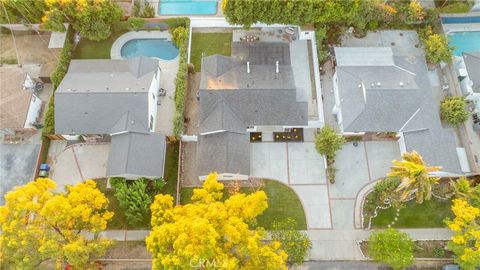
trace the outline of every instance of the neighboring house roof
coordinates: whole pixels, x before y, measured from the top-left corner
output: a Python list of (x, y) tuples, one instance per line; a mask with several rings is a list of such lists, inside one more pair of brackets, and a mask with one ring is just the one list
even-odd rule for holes
[(208, 175), (212, 170), (218, 173), (231, 173), (236, 174), (249, 175), (250, 171), (250, 152), (249, 137), (246, 132), (241, 133), (225, 131), (199, 136), (197, 146), (197, 171), (198, 175)]
[(135, 131), (148, 132), (148, 109), (149, 89), (152, 82), (153, 76), (157, 76), (158, 61), (151, 58), (139, 57), (126, 60), (72, 60), (68, 72), (55, 93), (55, 133), (60, 134), (108, 134), (121, 132), (121, 125), (125, 126), (127, 122), (135, 121), (136, 125), (128, 127)]
[[(340, 47), (335, 49), (338, 66), (336, 68), (338, 91), (341, 108), (343, 132), (404, 132), (405, 147), (408, 151), (417, 150), (430, 165), (443, 166), (446, 171), (454, 173), (461, 173), (461, 168), (457, 155), (455, 138), (451, 132), (442, 128), (439, 116), (439, 108), (432, 91), (427, 72), (426, 64), (424, 59), (412, 57), (405, 58), (394, 56), (391, 48), (374, 47), (367, 49), (362, 47), (358, 48), (354, 47), (348, 48)], [(375, 58), (369, 60), (369, 56)], [(361, 65), (364, 60), (365, 64)]]
[(11, 129), (24, 128), (33, 93), (29, 90), (23, 90), (22, 84), (24, 81), (26, 75), (22, 68), (16, 67), (0, 67), (0, 76), (1, 80), (0, 85), (0, 129), (11, 128)]
[(464, 60), (470, 80), (472, 80), (473, 84), (472, 88), (474, 92), (480, 93), (480, 52), (473, 52), (465, 53), (464, 51), (463, 56)]
[(163, 177), (164, 171), (164, 161), (166, 141), (164, 135), (156, 133), (148, 133), (146, 134), (133, 132), (129, 132), (112, 136), (107, 169), (107, 176), (118, 176), (136, 178), (141, 177), (156, 178)]

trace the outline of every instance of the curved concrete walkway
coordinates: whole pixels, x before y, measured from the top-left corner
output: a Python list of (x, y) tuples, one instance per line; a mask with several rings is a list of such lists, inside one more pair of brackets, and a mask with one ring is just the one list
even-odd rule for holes
[[(124, 45), (126, 43), (131, 40), (136, 39), (163, 39), (171, 41), (171, 37), (170, 33), (166, 30), (162, 31), (156, 31), (131, 31), (124, 34), (117, 38), (112, 45), (111, 50), (111, 59), (124, 59), (121, 55), (121, 49)], [(178, 59), (178, 56), (171, 60), (162, 60), (165, 61), (174, 61)]]
[(361, 189), (358, 193), (355, 200), (354, 215), (354, 228), (357, 229), (363, 229), (363, 207), (364, 201), (367, 195), (372, 191), (374, 187), (380, 180), (384, 179), (383, 177), (372, 182), (370, 182)]

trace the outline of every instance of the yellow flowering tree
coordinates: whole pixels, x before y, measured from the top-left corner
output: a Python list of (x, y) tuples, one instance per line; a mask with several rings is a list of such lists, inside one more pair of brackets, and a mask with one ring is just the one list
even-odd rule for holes
[[(110, 240), (98, 236), (99, 232), (105, 230), (108, 221), (113, 217), (113, 213), (106, 210), (108, 203), (107, 198), (98, 190), (94, 181), (90, 180), (68, 187), (68, 192), (59, 194), (54, 192), (56, 185), (54, 181), (46, 178), (40, 178), (23, 186), (19, 186), (5, 195), (5, 205), (0, 206), (0, 223), (1, 227), (0, 242), (0, 260), (5, 269), (37, 269), (45, 261), (54, 261), (56, 269), (61, 269), (63, 263), (68, 263), (75, 269), (88, 269), (91, 265), (91, 258), (95, 256), (101, 256), (112, 243)], [(86, 234), (92, 236), (87, 239)]]
[(480, 264), (480, 209), (472, 206), (465, 200), (461, 199), (454, 199), (452, 206), (452, 210), (455, 216), (453, 220), (447, 221), (447, 225), (454, 233), (448, 246), (456, 254), (455, 262), (460, 265), (461, 269), (468, 270), (475, 270)]
[(267, 197), (263, 191), (258, 191), (249, 195), (238, 193), (222, 201), (224, 185), (217, 181), (217, 174), (210, 174), (206, 179), (202, 188), (194, 190), (191, 204), (173, 206), (173, 198), (169, 195), (157, 195), (154, 202), (151, 206), (152, 217), (151, 221), (152, 232), (146, 239), (147, 249), (152, 253), (153, 263), (153, 269), (273, 269), (286, 269), (287, 254), (281, 249), (281, 243), (274, 241), (266, 244), (261, 241), (267, 237), (262, 229), (251, 229), (249, 225), (267, 208)]

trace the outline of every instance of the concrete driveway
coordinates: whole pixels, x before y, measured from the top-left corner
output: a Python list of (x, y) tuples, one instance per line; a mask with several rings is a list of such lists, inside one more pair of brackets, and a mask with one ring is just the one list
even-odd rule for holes
[(33, 179), (34, 175), (36, 161), (40, 150), (40, 144), (0, 144), (0, 205), (4, 204), (4, 195), (16, 186), (25, 184)]
[(52, 157), (50, 178), (54, 180), (57, 184), (57, 190), (64, 190), (65, 185), (74, 185), (88, 179), (106, 177), (106, 166), (107, 166), (110, 144), (76, 144), (68, 146), (67, 147), (65, 141), (51, 141), (57, 143), (50, 150), (49, 155)]
[(307, 227), (310, 229), (320, 229), (331, 228), (330, 208), (329, 203), (328, 188), (326, 182), (324, 159), (315, 150), (313, 142), (295, 143), (264, 143), (251, 143), (251, 176), (277, 180), (290, 186), (296, 193), (299, 197), (303, 205), (307, 221)]

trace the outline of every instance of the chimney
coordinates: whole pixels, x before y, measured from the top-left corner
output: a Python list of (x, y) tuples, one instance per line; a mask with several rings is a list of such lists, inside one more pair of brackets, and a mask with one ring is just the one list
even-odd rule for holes
[(250, 71), (250, 63), (251, 62), (247, 61), (247, 72), (249, 75)]
[(279, 73), (279, 61), (276, 61), (276, 73)]

